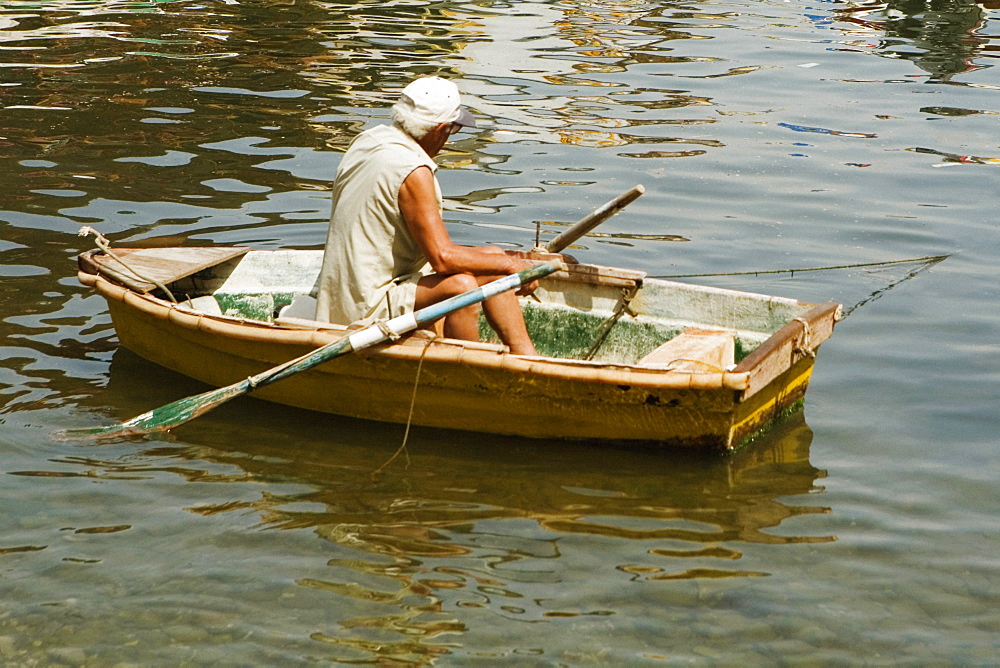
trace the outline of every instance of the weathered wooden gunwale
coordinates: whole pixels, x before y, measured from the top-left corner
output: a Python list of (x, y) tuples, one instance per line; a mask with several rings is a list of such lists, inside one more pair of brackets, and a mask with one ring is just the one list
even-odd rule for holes
[[(446, 339), (423, 332), (360, 354), (347, 356), (258, 391), (260, 398), (309, 409), (387, 422), (406, 422), (418, 366), (422, 362), (414, 424), (533, 437), (652, 442), (703, 448), (731, 450), (804, 396), (818, 345), (830, 335), (839, 310), (838, 304), (814, 306), (784, 326), (733, 368), (703, 373), (674, 371), (638, 365), (513, 355), (503, 346)], [(203, 313), (117, 284), (104, 275), (100, 260), (92, 256), (81, 264), (80, 279), (106, 298), (121, 344), (149, 360), (212, 385), (224, 386), (344, 336), (349, 328), (323, 323), (269, 323)], [(542, 282), (551, 288), (563, 281), (600, 284), (615, 291), (641, 280), (639, 273), (582, 265)]]

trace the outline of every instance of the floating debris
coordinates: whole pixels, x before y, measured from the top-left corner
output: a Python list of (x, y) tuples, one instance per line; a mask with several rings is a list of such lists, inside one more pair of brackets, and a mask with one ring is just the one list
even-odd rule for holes
[(40, 551), (46, 549), (47, 546), (26, 545), (20, 546), (4, 548), (0, 548), (0, 555), (3, 555), (16, 553)]
[(127, 530), (131, 528), (131, 525), (115, 525), (111, 526), (99, 526), (76, 529), (73, 533), (80, 534), (102, 534), (115, 533)]
[(961, 117), (973, 115), (988, 114), (997, 115), (998, 112), (968, 109), (954, 107), (933, 106), (929, 107), (924, 107), (919, 110), (922, 113), (927, 113), (940, 116), (955, 117)]
[(877, 138), (878, 134), (848, 132), (823, 128), (798, 125), (782, 122), (777, 125), (799, 132), (805, 132), (862, 138)]
[(1000, 164), (1000, 159), (943, 152), (938, 150), (920, 147), (905, 149), (908, 151), (942, 156), (943, 162), (939, 166), (962, 164)]

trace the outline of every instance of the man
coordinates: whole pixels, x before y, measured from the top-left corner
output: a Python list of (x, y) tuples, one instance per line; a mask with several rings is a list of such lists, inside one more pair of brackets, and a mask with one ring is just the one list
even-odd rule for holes
[[(435, 174), (437, 167), (433, 160), (453, 134), (463, 127), (476, 127), (474, 118), (462, 105), (456, 85), (437, 76), (418, 79), (406, 86), (392, 112), (393, 124), (375, 127), (357, 135), (342, 158), (333, 186), (333, 210), (320, 277), (316, 319), (343, 324), (394, 317), (438, 302), (514, 272), (531, 267), (533, 263), (508, 256), (497, 247), (460, 247), (451, 241), (441, 215), (441, 193)], [(487, 300), (483, 305), (488, 323), (513, 353), (529, 355), (538, 354), (528, 334), (515, 293), (508, 292)], [(445, 316), (444, 336), (478, 341), (478, 305)]]

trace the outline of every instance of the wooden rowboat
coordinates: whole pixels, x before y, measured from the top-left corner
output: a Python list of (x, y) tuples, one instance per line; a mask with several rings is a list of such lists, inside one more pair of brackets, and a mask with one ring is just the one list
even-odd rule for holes
[[(456, 341), (425, 330), (356, 354), (343, 356), (254, 392), (259, 398), (303, 408), (372, 420), (540, 438), (638, 442), (721, 450), (734, 450), (798, 406), (804, 397), (820, 344), (830, 336), (842, 310), (836, 302), (819, 305), (795, 300), (647, 278), (642, 272), (585, 264), (568, 264), (541, 282), (534, 299), (522, 301), (526, 320), (541, 356), (515, 356), (499, 343)], [(114, 257), (96, 250), (79, 256), (79, 279), (105, 297), (121, 344), (146, 359), (219, 388), (226, 386), (345, 336), (351, 328), (293, 316), (299, 302), (315, 288), (323, 251), (303, 250), (255, 251), (243, 247), (118, 249)]]

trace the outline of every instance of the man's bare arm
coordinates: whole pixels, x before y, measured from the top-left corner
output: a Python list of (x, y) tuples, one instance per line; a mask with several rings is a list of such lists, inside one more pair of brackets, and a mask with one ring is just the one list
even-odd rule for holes
[(421, 166), (414, 170), (404, 181), (401, 187), (398, 201), (401, 213), (408, 228), (435, 272), (442, 274), (467, 273), (477, 275), (510, 274), (532, 266), (534, 263), (509, 256), (500, 249), (492, 247), (465, 247), (453, 243), (441, 216), (436, 197), (433, 174), (429, 168)]

